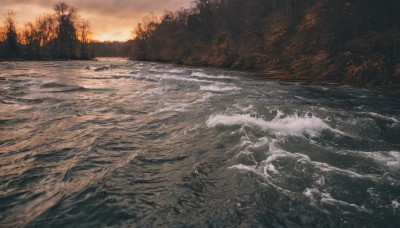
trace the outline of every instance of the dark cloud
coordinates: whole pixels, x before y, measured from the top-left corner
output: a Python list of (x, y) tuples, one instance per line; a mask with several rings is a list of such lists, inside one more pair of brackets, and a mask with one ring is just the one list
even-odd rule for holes
[[(100, 39), (127, 39), (133, 26), (140, 21), (141, 18), (152, 13), (156, 15), (160, 15), (166, 10), (176, 10), (180, 8), (189, 6), (192, 0), (64, 0), (64, 2), (79, 9), (81, 16), (90, 20), (91, 23), (96, 36)], [(53, 5), (61, 1), (38, 0), (1, 0), (0, 13), (10, 9), (12, 9), (17, 12), (17, 18), (24, 22), (28, 20), (34, 20), (34, 18), (46, 11), (51, 12)]]

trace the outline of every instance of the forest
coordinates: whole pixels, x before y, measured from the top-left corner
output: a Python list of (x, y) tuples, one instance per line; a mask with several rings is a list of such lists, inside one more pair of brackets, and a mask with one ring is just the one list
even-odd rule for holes
[(329, 81), (355, 84), (382, 85), (392, 85), (400, 83), (399, 45), (400, 41), (400, 1), (396, 0), (258, 0), (196, 0), (191, 8), (166, 13), (160, 18), (148, 17), (136, 26), (132, 52), (132, 59), (168, 62), (191, 65), (225, 67), (239, 69), (254, 69), (260, 71), (287, 70), (291, 79), (314, 81)]
[(167, 62), (187, 65), (220, 67), (268, 72), (272, 70), (284, 71), (283, 80), (324, 81), (375, 86), (376, 85), (400, 85), (400, 1), (396, 0), (194, 0), (191, 7), (173, 12), (167, 10), (162, 17), (148, 16), (132, 30), (132, 40), (124, 42), (99, 42), (91, 40), (90, 23), (80, 17), (76, 8), (63, 3), (54, 4), (54, 14), (38, 17), (35, 22), (27, 23), (21, 31), (17, 31), (13, 12), (6, 13), (3, 27), (0, 31), (0, 59), (91, 59), (97, 56), (114, 56), (129, 57), (134, 60)]
[(77, 12), (77, 9), (62, 2), (53, 5), (54, 14), (44, 15), (36, 19), (36, 21), (27, 23), (21, 31), (17, 31), (17, 27), (15, 21), (15, 13), (11, 11), (7, 12), (4, 17), (4, 25), (0, 31), (0, 59), (89, 59), (93, 57), (93, 53), (89, 50), (89, 46), (91, 33), (89, 22), (81, 18)]

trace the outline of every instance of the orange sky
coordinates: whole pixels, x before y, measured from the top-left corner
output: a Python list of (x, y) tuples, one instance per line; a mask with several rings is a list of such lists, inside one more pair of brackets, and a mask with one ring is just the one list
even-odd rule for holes
[[(94, 35), (94, 39), (102, 41), (110, 40), (123, 41), (128, 40), (131, 36), (131, 31), (141, 20), (144, 16), (149, 16), (152, 12), (156, 16), (161, 16), (166, 9), (173, 11), (190, 5), (191, 0), (64, 0), (64, 2), (79, 9), (79, 14), (85, 19), (90, 21)], [(24, 24), (29, 21), (35, 21), (35, 18), (45, 13), (52, 13), (52, 6), (61, 0), (0, 0), (0, 13), (2, 14), (8, 10), (12, 10), (16, 12), (16, 20), (19, 27), (23, 27)]]

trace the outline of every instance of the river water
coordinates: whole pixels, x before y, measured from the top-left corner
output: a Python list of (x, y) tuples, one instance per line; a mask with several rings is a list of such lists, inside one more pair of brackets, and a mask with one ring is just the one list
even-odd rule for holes
[(268, 227), (400, 227), (400, 97), (347, 86), (315, 86), (264, 80), (251, 73), (204, 68), (193, 68), (164, 64), (135, 62), (122, 59), (101, 59), (97, 61), (33, 62), (0, 63), (0, 227), (156, 227), (161, 226), (184, 227), (190, 226), (201, 227), (263, 226)]

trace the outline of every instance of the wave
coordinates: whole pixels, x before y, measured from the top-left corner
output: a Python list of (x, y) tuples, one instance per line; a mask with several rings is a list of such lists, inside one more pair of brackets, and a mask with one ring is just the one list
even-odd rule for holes
[(157, 111), (152, 114), (155, 114), (165, 112), (185, 112), (187, 107), (189, 107), (191, 104), (188, 102), (171, 102), (165, 101), (161, 103), (163, 103), (165, 107), (157, 110)]
[(362, 154), (373, 159), (379, 163), (383, 164), (385, 166), (394, 171), (400, 171), (400, 152), (396, 151), (392, 151), (388, 152), (366, 152)]
[(200, 90), (212, 92), (222, 92), (229, 91), (240, 90), (242, 89), (233, 85), (229, 85), (225, 83), (218, 83), (220, 82), (205, 86), (200, 86)]
[(400, 123), (400, 120), (396, 119), (396, 118), (383, 115), (373, 112), (362, 112), (362, 114), (364, 114), (374, 117), (382, 119), (387, 121), (391, 121), (395, 123)]
[(152, 68), (154, 69), (150, 69), (149, 72), (153, 72), (168, 73), (174, 73), (179, 74), (184, 72), (186, 70), (182, 69), (162, 69)]
[(327, 147), (331, 150), (338, 154), (346, 156), (353, 156), (362, 159), (366, 159), (364, 158), (370, 159), (377, 164), (383, 167), (386, 172), (386, 170), (395, 171), (400, 171), (400, 152), (398, 151), (368, 151), (346, 150), (333, 150), (334, 148)]
[(186, 70), (181, 69), (183, 70), (175, 69), (171, 69), (166, 71), (169, 73), (182, 73)]
[(200, 103), (205, 102), (214, 96), (214, 94), (212, 93), (207, 92), (203, 94), (201, 98), (193, 102), (194, 103)]
[(60, 67), (60, 65), (55, 63), (42, 63), (40, 64), (39, 65), (39, 66), (48, 67)]
[(113, 67), (111, 65), (107, 65), (105, 66), (90, 66), (85, 68), (85, 69), (90, 70), (96, 71), (97, 72), (102, 71), (109, 70)]
[(316, 202), (319, 198), (319, 202), (325, 204), (329, 204), (337, 206), (348, 207), (353, 208), (359, 211), (360, 212), (365, 212), (370, 213), (372, 212), (364, 207), (366, 206), (361, 206), (341, 200), (336, 199), (332, 197), (330, 193), (325, 192), (321, 192), (317, 189), (313, 188), (307, 188), (303, 193), (306, 197), (310, 198), (310, 199), (312, 203), (311, 204), (315, 206), (317, 205)]
[(166, 112), (186, 112), (188, 108), (194, 104), (202, 103), (205, 102), (215, 95), (211, 93), (205, 93), (201, 95), (199, 94), (193, 93), (195, 94), (186, 94), (185, 98), (187, 99), (178, 101), (174, 100), (163, 100), (158, 102), (164, 106), (164, 107), (159, 109), (152, 114), (156, 114)]
[(395, 210), (399, 208), (400, 208), (400, 202), (399, 204), (398, 200), (393, 200), (391, 206), (392, 204), (393, 209)]
[[(348, 211), (352, 211), (356, 210), (360, 212), (372, 213), (371, 209), (364, 206), (360, 205), (358, 201), (351, 202), (343, 198), (335, 198), (344, 190), (339, 187), (332, 186), (327, 180), (327, 177), (335, 177), (340, 176), (350, 178), (357, 182), (359, 181), (363, 182), (378, 183), (385, 179), (378, 175), (364, 174), (357, 173), (351, 170), (339, 168), (328, 164), (311, 160), (309, 156), (299, 153), (295, 153), (289, 152), (280, 148), (278, 143), (282, 141), (275, 139), (272, 140), (265, 137), (255, 140), (250, 137), (244, 136), (242, 139), (242, 144), (238, 147), (244, 147), (238, 155), (239, 164), (229, 167), (230, 168), (253, 173), (263, 178), (262, 182), (289, 196), (299, 197), (297, 195), (305, 195), (310, 201), (310, 205), (323, 211), (327, 212), (325, 207), (320, 207), (323, 205), (332, 205), (341, 210)], [(291, 181), (302, 179), (303, 185), (298, 186), (288, 185)], [(264, 153), (265, 157), (261, 159), (256, 159), (260, 156), (256, 153)], [(239, 161), (245, 157), (249, 160), (244, 164)], [(332, 191), (337, 194), (331, 195)], [(252, 160), (252, 164), (248, 163)]]
[(116, 74), (112, 75), (113, 78), (118, 79), (135, 79), (144, 80), (153, 81), (157, 81), (160, 79), (156, 78), (155, 78), (149, 75), (138, 73), (134, 74)]
[(114, 73), (113, 78), (125, 78), (140, 79), (152, 81), (172, 80), (179, 81), (195, 82), (202, 83), (213, 83), (213, 81), (203, 80), (198, 79), (186, 78), (181, 76), (177, 76), (168, 74), (157, 74), (153, 75), (137, 73), (138, 74), (115, 74)]
[(190, 75), (193, 77), (207, 78), (220, 79), (237, 79), (237, 78), (229, 76), (223, 75), (219, 75), (215, 76), (213, 75), (209, 75), (205, 73), (201, 72), (194, 72)]
[(261, 118), (253, 117), (249, 114), (245, 114), (241, 115), (235, 114), (237, 115), (217, 115), (209, 117), (206, 123), (207, 127), (226, 126), (246, 126), (260, 129), (260, 130), (276, 134), (277, 135), (289, 135), (302, 137), (307, 136), (313, 138), (317, 137), (321, 134), (323, 130), (329, 130), (338, 133), (345, 134), (338, 130), (332, 128), (321, 119), (317, 117), (313, 116), (301, 116), (295, 115), (282, 118), (279, 115), (270, 121), (267, 121)]

